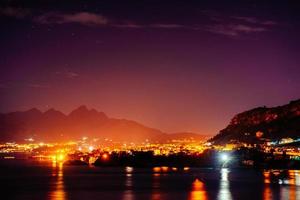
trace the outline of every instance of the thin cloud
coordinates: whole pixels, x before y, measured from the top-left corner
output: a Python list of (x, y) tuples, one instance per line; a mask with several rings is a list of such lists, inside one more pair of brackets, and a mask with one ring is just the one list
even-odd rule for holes
[(78, 23), (84, 25), (105, 25), (108, 23), (108, 19), (105, 17), (101, 15), (93, 13), (87, 12), (80, 12), (72, 14), (53, 13), (49, 13), (42, 15), (38, 16), (33, 20), (35, 21), (42, 24), (57, 24), (74, 23)]
[(268, 31), (270, 31), (274, 25), (277, 25), (277, 22), (270, 20), (263, 20), (255, 17), (245, 16), (230, 16), (219, 13), (215, 11), (207, 10), (209, 11), (202, 11), (203, 15), (205, 15), (211, 22), (211, 24), (206, 25), (204, 29), (205, 30), (215, 34), (219, 34), (232, 37), (239, 36), (247, 34), (260, 33)]
[(114, 24), (110, 24), (110, 26), (118, 28), (149, 28), (166, 29), (173, 29), (188, 28), (192, 29), (192, 27), (187, 26), (180, 24), (166, 24), (162, 23), (156, 24), (139, 24), (132, 22), (125, 22), (127, 23)]
[(26, 85), (31, 88), (42, 88), (40, 89), (50, 88), (50, 86), (41, 84), (31, 83)]
[(186, 28), (186, 26), (179, 24), (151, 24), (150, 27), (156, 28), (171, 29)]
[(271, 25), (269, 26), (277, 25), (278, 23), (274, 21), (270, 20), (263, 20), (253, 17), (237, 16), (232, 16), (231, 18), (241, 21), (254, 24), (261, 25)]
[(67, 78), (73, 79), (79, 77), (79, 74), (71, 71), (62, 71), (64, 72), (59, 71), (55, 73), (58, 75), (61, 75), (66, 77)]
[(246, 25), (242, 24), (218, 24), (214, 25), (208, 26), (206, 30), (213, 33), (225, 35), (230, 36), (237, 36), (242, 34), (246, 34), (263, 32), (267, 31), (267, 29), (263, 27), (259, 27)]
[(31, 14), (30, 10), (28, 9), (13, 7), (3, 7), (5, 8), (0, 8), (0, 15), (1, 15), (9, 17), (20, 18), (18, 19), (24, 18), (29, 15)]
[(111, 24), (112, 27), (119, 28), (134, 28), (132, 29), (140, 28), (144, 28), (145, 26), (138, 24), (137, 24), (133, 22), (124, 22), (126, 23), (121, 23)]

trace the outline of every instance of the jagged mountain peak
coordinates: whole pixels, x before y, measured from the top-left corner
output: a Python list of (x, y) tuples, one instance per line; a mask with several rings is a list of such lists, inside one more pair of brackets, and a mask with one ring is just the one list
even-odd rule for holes
[[(167, 139), (172, 139), (173, 135), (171, 134), (167, 134), (157, 129), (151, 128), (131, 120), (109, 118), (103, 112), (99, 112), (95, 109), (89, 109), (85, 106), (80, 106), (74, 110), (68, 115), (66, 115), (61, 112), (54, 109), (49, 109), (43, 113), (35, 108), (28, 111), (3, 114), (0, 119), (0, 133), (1, 131), (0, 140), (3, 141), (21, 141), (29, 134), (34, 134), (37, 140), (44, 141), (63, 141), (76, 140), (85, 136), (92, 138), (109, 138), (115, 141), (144, 142), (147, 138), (151, 141), (163, 141)], [(177, 137), (175, 133), (174, 137)]]

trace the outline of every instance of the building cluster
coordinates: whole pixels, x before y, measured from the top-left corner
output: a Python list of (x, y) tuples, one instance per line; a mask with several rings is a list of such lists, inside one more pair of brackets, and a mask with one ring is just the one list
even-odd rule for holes
[(258, 144), (248, 144), (240, 142), (234, 142), (223, 145), (215, 145), (209, 142), (202, 142), (191, 140), (182, 140), (170, 141), (166, 143), (152, 143), (147, 140), (145, 142), (137, 144), (132, 142), (128, 143), (113, 142), (112, 140), (106, 139), (102, 141), (98, 139), (91, 139), (84, 137), (79, 140), (75, 141), (60, 143), (47, 143), (41, 142), (37, 143), (33, 141), (26, 141), (26, 143), (6, 143), (0, 144), (0, 159), (28, 159), (60, 161), (73, 160), (80, 160), (89, 163), (93, 163), (98, 158), (107, 159), (108, 156), (114, 153), (123, 153), (130, 154), (133, 152), (152, 152), (154, 156), (164, 156), (173, 155), (181, 153), (187, 155), (200, 155), (205, 151), (211, 149), (219, 151), (230, 151), (244, 147), (249, 149), (254, 148), (259, 149), (266, 153), (271, 153), (275, 155), (288, 155), (291, 159), (300, 160), (300, 148), (296, 144), (300, 143), (300, 140), (296, 140), (289, 138), (284, 138), (278, 141), (264, 141)]

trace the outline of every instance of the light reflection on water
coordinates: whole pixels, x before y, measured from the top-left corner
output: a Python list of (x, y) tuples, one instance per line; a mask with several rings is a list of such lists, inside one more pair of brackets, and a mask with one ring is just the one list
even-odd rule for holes
[(123, 200), (134, 200), (133, 188), (131, 187), (133, 187), (132, 180), (132, 176), (133, 168), (131, 167), (126, 167), (125, 169), (126, 175), (125, 173), (126, 178), (125, 179), (125, 188), (126, 188), (123, 194)]
[(229, 187), (229, 182), (228, 178), (229, 170), (226, 168), (222, 168), (220, 172), (221, 173), (220, 188), (218, 194), (218, 200), (231, 200), (232, 198), (231, 193)]
[(51, 200), (65, 200), (66, 198), (66, 193), (64, 188), (63, 171), (63, 164), (62, 162), (56, 163), (58, 162), (53, 162), (52, 167), (53, 167), (52, 176), (54, 179), (55, 177), (54, 187), (54, 191), (51, 192), (50, 195), (49, 194)]
[(152, 187), (151, 200), (160, 200), (161, 198), (161, 192), (159, 191), (160, 187), (160, 178), (161, 174), (156, 172), (158, 172), (158, 171), (154, 169), (154, 172), (156, 173), (153, 173), (152, 178)]
[[(265, 182), (264, 188), (263, 199), (265, 200), (269, 200), (274, 199), (274, 196), (278, 196), (280, 199), (284, 199), (295, 200), (300, 199), (300, 171), (298, 170), (267, 170), (269, 171), (264, 171), (264, 184)], [(277, 186), (280, 185), (279, 194), (274, 194), (274, 189), (272, 188)]]
[[(287, 171), (277, 170), (262, 171), (263, 179), (261, 179), (261, 184), (263, 184), (263, 187), (261, 199), (267, 200), (278, 199), (286, 199), (295, 200), (300, 199), (300, 171), (296, 170), (289, 170)], [(243, 181), (249, 181), (245, 179), (239, 179), (232, 180), (229, 175), (236, 172), (231, 170), (227, 168), (223, 168), (215, 173), (220, 173), (219, 179), (214, 182), (220, 186), (213, 190), (209, 190), (206, 185), (205, 175), (201, 174), (198, 178), (196, 173), (192, 175), (197, 177), (194, 178), (187, 196), (187, 200), (207, 200), (211, 199), (226, 200), (231, 200), (236, 199), (235, 195), (237, 194), (236, 188), (231, 188), (231, 181), (235, 181), (243, 184)], [(161, 186), (163, 177), (170, 176), (170, 173), (166, 173), (166, 170), (156, 168), (153, 169), (151, 186), (152, 190), (150, 200), (158, 200), (163, 199), (165, 195), (164, 191)], [(130, 200), (139, 199), (137, 194), (133, 187), (134, 182), (131, 177), (135, 175), (134, 174), (131, 168), (130, 173), (127, 169), (125, 184), (127, 189), (123, 194), (123, 200)], [(217, 194), (216, 198), (209, 197), (213, 193)], [(247, 198), (251, 198), (252, 193), (253, 192), (249, 192)], [(239, 173), (249, 173), (245, 171)], [(251, 191), (253, 188), (247, 188)], [(260, 180), (256, 183), (259, 185)]]
[(208, 199), (204, 184), (204, 183), (197, 178), (196, 178), (193, 183), (192, 185), (192, 189), (191, 191), (189, 200), (206, 200)]
[[(94, 169), (96, 173), (90, 178), (86, 177), (84, 184), (81, 185), (76, 177), (76, 173), (71, 173), (71, 170), (79, 168), (66, 166), (64, 167), (62, 163), (53, 163), (51, 170), (51, 189), (48, 194), (48, 199), (55, 200), (64, 200), (73, 195), (76, 190), (72, 190), (72, 187), (80, 189), (79, 193), (87, 191), (83, 187), (90, 188), (86, 194), (93, 196), (99, 191), (104, 194), (107, 194), (114, 199), (128, 200), (149, 199), (153, 200), (170, 199), (203, 200), (208, 200), (213, 199), (224, 200), (245, 199), (262, 199), (266, 200), (279, 199), (286, 199), (295, 200), (300, 199), (300, 170), (265, 170), (261, 172), (248, 170), (237, 170), (224, 168), (217, 170), (213, 170), (191, 169), (188, 173), (181, 170), (175, 171), (170, 168), (168, 170), (158, 169), (154, 169), (150, 172), (144, 169), (138, 169), (130, 167), (123, 168), (121, 171), (111, 169), (105, 169), (109, 173), (113, 172), (111, 180), (104, 179), (106, 172), (102, 171), (104, 169)], [(112, 192), (97, 186), (104, 181), (113, 184), (109, 188), (116, 190), (115, 194), (108, 194)], [(84, 173), (80, 175), (85, 177), (87, 170), (91, 175), (91, 169), (87, 168), (81, 168)], [(121, 184), (118, 188), (114, 184), (119, 182)], [(64, 172), (68, 174), (66, 179)], [(252, 177), (253, 173), (258, 175)], [(65, 189), (68, 188), (68, 195)], [(179, 180), (177, 183), (173, 180)], [(122, 176), (122, 180), (118, 179)], [(121, 180), (116, 182), (117, 179)], [(96, 176), (94, 180), (93, 176)]]

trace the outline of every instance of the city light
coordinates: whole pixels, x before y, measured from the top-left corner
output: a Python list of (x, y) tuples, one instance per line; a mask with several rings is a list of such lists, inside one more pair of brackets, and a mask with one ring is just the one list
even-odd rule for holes
[(61, 162), (62, 161), (64, 160), (64, 155), (62, 154), (60, 154), (57, 156), (57, 160)]
[(230, 160), (230, 156), (226, 153), (222, 153), (220, 156), (221, 161), (226, 162)]
[(93, 146), (89, 146), (89, 151), (93, 151), (94, 149), (94, 147)]
[(108, 160), (109, 157), (107, 153), (104, 153), (102, 156), (102, 160)]

